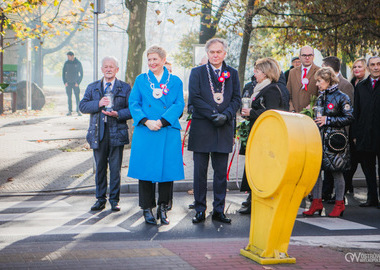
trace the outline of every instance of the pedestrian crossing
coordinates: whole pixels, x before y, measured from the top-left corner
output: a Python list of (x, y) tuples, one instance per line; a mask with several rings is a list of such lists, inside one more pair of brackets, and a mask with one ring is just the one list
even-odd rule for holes
[[(100, 212), (90, 212), (88, 203), (83, 203), (80, 198), (75, 200), (68, 197), (55, 197), (58, 199), (36, 200), (20, 199), (0, 199), (0, 242), (4, 242), (11, 237), (21, 239), (33, 236), (69, 235), (84, 236), (98, 234), (109, 234), (116, 233), (129, 234), (135, 232), (147, 230), (141, 209), (136, 205), (138, 200), (131, 200), (133, 204), (123, 205), (122, 211), (116, 213), (107, 208)], [(304, 209), (300, 208), (295, 223), (311, 225), (329, 231), (355, 231), (367, 232), (372, 235), (366, 237), (362, 236), (357, 241), (346, 239), (347, 243), (353, 241), (351, 244), (359, 246), (366, 242), (379, 242), (380, 236), (376, 235), (378, 228), (340, 218), (334, 219), (325, 217), (313, 218), (301, 218)], [(170, 224), (165, 226), (150, 227), (148, 228), (156, 230), (155, 237), (159, 234), (176, 230), (176, 226), (184, 228), (183, 224), (198, 229), (191, 222), (192, 212), (182, 205), (177, 205), (169, 214)], [(249, 225), (249, 216), (245, 218), (237, 213), (243, 197), (239, 194), (229, 194), (226, 206), (226, 214), (238, 222), (237, 218)], [(333, 244), (337, 244), (336, 236), (304, 236), (292, 236), (292, 241), (299, 243), (317, 244), (325, 242)], [(344, 238), (338, 236), (339, 241)], [(209, 227), (206, 221), (205, 228)], [(207, 211), (207, 216), (211, 215)]]

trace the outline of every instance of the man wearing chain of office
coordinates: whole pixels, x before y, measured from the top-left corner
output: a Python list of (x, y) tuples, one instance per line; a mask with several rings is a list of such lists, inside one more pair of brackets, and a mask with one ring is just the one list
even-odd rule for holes
[(212, 220), (227, 223), (231, 223), (231, 219), (226, 216), (224, 212), (227, 183), (227, 173), (228, 155), (232, 152), (235, 124), (234, 124), (236, 113), (240, 107), (241, 101), (239, 80), (237, 70), (229, 66), (224, 62), (227, 52), (227, 44), (224, 39), (215, 38), (208, 41), (205, 46), (208, 58), (208, 63), (192, 69), (189, 80), (189, 104), (192, 104), (194, 108), (189, 136), (188, 150), (193, 151), (194, 171), (194, 193), (196, 214), (192, 221), (194, 223), (205, 222), (206, 216), (207, 173), (209, 158), (211, 155), (212, 167), (214, 171), (213, 186), (213, 190), (214, 196)]

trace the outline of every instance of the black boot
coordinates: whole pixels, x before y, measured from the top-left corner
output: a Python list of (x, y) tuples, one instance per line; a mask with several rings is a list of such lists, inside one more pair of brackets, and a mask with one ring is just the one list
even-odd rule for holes
[(243, 206), (237, 211), (241, 214), (250, 214), (251, 212), (251, 204), (245, 207), (246, 206)]
[(149, 208), (147, 209), (143, 209), (143, 215), (146, 223), (154, 225), (158, 225), (157, 224), (156, 220), (153, 215), (152, 210), (153, 209)]
[(246, 200), (247, 201), (242, 202), (242, 207), (246, 207), (251, 205), (251, 194), (250, 192)]
[(157, 219), (161, 219), (161, 224), (164, 225), (168, 225), (170, 221), (169, 220), (167, 216), (167, 205), (163, 204), (160, 204), (157, 209)]

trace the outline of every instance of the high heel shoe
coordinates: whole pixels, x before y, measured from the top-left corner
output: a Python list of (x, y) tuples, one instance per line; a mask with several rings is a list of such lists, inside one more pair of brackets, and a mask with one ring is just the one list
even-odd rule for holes
[(157, 225), (157, 222), (153, 215), (152, 210), (153, 209), (149, 208), (147, 209), (143, 209), (143, 215), (146, 223), (149, 224), (153, 225)]
[(305, 216), (313, 216), (315, 212), (319, 212), (318, 213), (320, 217), (323, 209), (322, 199), (313, 199), (312, 203), (308, 211), (304, 211), (303, 214)]
[(168, 225), (170, 221), (169, 220), (167, 216), (167, 205), (164, 204), (160, 204), (157, 209), (157, 220), (161, 219), (161, 224), (164, 225)]
[(343, 215), (345, 208), (344, 200), (340, 200), (342, 201), (335, 201), (335, 203), (334, 207), (332, 211), (328, 216), (331, 217), (336, 217), (343, 216)]

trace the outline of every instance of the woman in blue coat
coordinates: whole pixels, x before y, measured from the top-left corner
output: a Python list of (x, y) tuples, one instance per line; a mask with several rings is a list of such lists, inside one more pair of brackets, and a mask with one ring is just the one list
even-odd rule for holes
[(179, 120), (184, 108), (183, 89), (182, 81), (176, 75), (171, 75), (164, 66), (166, 59), (166, 51), (162, 48), (157, 46), (153, 46), (147, 50), (148, 65), (149, 69), (148, 73), (140, 74), (136, 79), (129, 100), (130, 111), (133, 119), (135, 127), (132, 142), (128, 176), (134, 178), (139, 179), (139, 206), (143, 209), (143, 213), (146, 223), (151, 224), (157, 224), (156, 220), (152, 212), (152, 208), (156, 207), (155, 196), (155, 186), (158, 182), (158, 200), (157, 219), (161, 219), (161, 224), (169, 224), (169, 220), (167, 217), (167, 206), (172, 197), (172, 187), (173, 181), (184, 179), (184, 174), (180, 132), (181, 128)]

